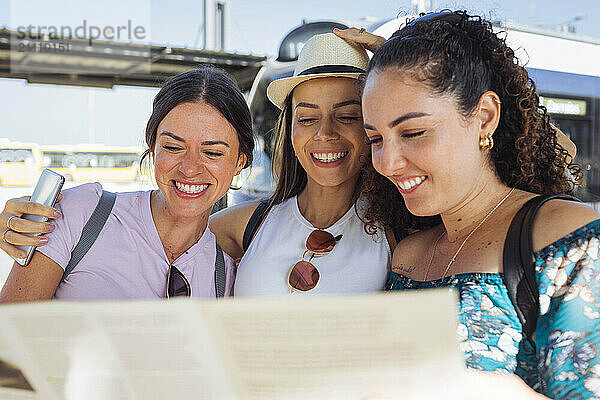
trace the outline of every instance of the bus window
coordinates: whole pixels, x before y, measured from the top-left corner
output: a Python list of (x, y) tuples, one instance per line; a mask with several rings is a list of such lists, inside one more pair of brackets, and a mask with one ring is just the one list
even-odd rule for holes
[(14, 148), (10, 149), (4, 148), (0, 150), (0, 162), (5, 163), (31, 163), (33, 160), (33, 152), (31, 148)]
[(34, 184), (39, 176), (41, 165), (41, 155), (38, 147), (34, 144), (24, 144), (4, 142), (0, 144), (0, 185), (7, 186), (29, 186)]
[(563, 116), (552, 115), (552, 118), (556, 124), (575, 144), (577, 148), (577, 154), (575, 158), (575, 162), (581, 165), (584, 173), (584, 187), (577, 190), (577, 196), (587, 202), (596, 202), (600, 201), (600, 181), (597, 174), (600, 170), (600, 163), (598, 160), (598, 154), (595, 143), (595, 138), (592, 132), (592, 124), (591, 120), (580, 118), (566, 118)]
[(235, 179), (234, 183), (239, 189), (229, 191), (227, 197), (227, 204), (232, 205), (242, 203), (248, 201), (268, 198), (275, 188), (273, 179), (271, 173), (271, 161), (263, 149), (264, 143), (258, 139), (253, 154), (253, 162), (251, 167), (243, 170)]
[(315, 22), (305, 23), (289, 32), (282, 41), (279, 47), (277, 61), (283, 62), (296, 61), (304, 43), (313, 36), (317, 34), (328, 33), (332, 32), (334, 28), (342, 29), (346, 29), (349, 27), (341, 23), (330, 21), (321, 21)]
[(139, 162), (141, 150), (137, 148), (126, 149), (117, 147), (113, 149), (109, 146), (98, 145), (98, 150), (92, 150), (89, 145), (82, 149), (77, 146), (66, 146), (62, 149), (58, 146), (47, 147), (42, 149), (44, 162), (46, 166), (65, 176), (66, 180), (78, 182), (100, 181), (123, 182), (136, 180), (140, 178), (139, 169)]

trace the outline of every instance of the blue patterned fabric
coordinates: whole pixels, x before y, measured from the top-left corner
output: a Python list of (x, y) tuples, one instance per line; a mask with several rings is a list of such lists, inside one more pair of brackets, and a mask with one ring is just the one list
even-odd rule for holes
[(503, 373), (515, 373), (523, 378), (528, 385), (552, 399), (583, 399), (600, 398), (600, 358), (598, 352), (600, 345), (600, 218), (560, 239), (536, 253), (536, 275), (539, 288), (540, 309), (536, 337), (537, 350), (521, 335), (522, 328), (502, 279), (502, 274), (480, 273), (466, 273), (428, 282), (414, 281), (392, 271), (385, 290), (423, 289), (438, 287), (455, 287), (459, 294), (459, 322), (457, 334), (468, 368)]

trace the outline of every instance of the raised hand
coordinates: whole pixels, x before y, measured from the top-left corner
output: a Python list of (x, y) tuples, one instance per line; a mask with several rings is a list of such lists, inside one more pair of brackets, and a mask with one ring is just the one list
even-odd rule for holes
[(387, 40), (383, 37), (369, 33), (363, 28), (360, 29), (352, 27), (344, 30), (334, 28), (333, 33), (342, 38), (351, 42), (359, 44), (369, 51), (374, 52)]

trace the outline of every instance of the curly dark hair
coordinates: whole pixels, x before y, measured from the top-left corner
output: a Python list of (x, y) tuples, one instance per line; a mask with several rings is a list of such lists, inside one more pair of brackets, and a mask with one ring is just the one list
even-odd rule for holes
[[(551, 124), (545, 107), (540, 104), (535, 85), (524, 67), (520, 65), (513, 51), (506, 43), (502, 35), (493, 32), (491, 23), (478, 16), (468, 15), (466, 11), (445, 11), (433, 14), (421, 14), (420, 18), (408, 21), (405, 27), (397, 31), (374, 54), (366, 76), (391, 68), (425, 84), (437, 95), (449, 95), (455, 100), (458, 110), (464, 118), (471, 116), (474, 112), (482, 94), (493, 90), (499, 97), (502, 104), (499, 124), (494, 134), (494, 146), (489, 153), (491, 165), (503, 183), (510, 187), (540, 194), (572, 193), (575, 186), (582, 183), (582, 171), (579, 165), (572, 163), (572, 157), (557, 141), (556, 130)], [(366, 198), (370, 206), (365, 215), (366, 220), (372, 227), (381, 222), (393, 227), (421, 229), (440, 221), (439, 218), (410, 218), (402, 197), (392, 183), (380, 176), (372, 175), (363, 181), (362, 196)]]

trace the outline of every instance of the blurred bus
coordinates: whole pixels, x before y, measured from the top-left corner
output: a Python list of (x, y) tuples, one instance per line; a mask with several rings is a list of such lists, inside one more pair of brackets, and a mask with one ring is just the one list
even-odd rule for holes
[(67, 181), (81, 182), (98, 181), (124, 182), (133, 181), (140, 179), (140, 171), (139, 164), (141, 153), (141, 147), (109, 146), (98, 144), (83, 144), (81, 145), (53, 145), (41, 146), (43, 167), (49, 168), (63, 175)]
[(27, 143), (13, 142), (8, 139), (0, 138), (0, 185), (5, 186), (30, 186), (35, 184), (41, 172), (42, 159), (40, 149), (38, 145), (34, 143)]
[(259, 199), (267, 198), (274, 189), (274, 181), (271, 175), (271, 161), (265, 150), (264, 140), (261, 136), (255, 139), (255, 148), (253, 152), (253, 161), (251, 167), (242, 170), (240, 174), (235, 177), (231, 185), (237, 189), (228, 191), (225, 204), (221, 204), (220, 207), (228, 205), (239, 204), (248, 201)]
[[(535, 82), (537, 91), (552, 120), (576, 145), (578, 150), (575, 161), (582, 165), (585, 172), (585, 189), (577, 193), (583, 201), (594, 202), (600, 201), (600, 147), (597, 142), (600, 137), (600, 45), (600, 38), (583, 37), (569, 32), (560, 32), (506, 22), (494, 22), (494, 31), (503, 31), (507, 42), (512, 48)], [(256, 135), (263, 138), (265, 145), (264, 151), (270, 158), (274, 137), (274, 128), (280, 111), (266, 98), (266, 88), (273, 80), (292, 75), (299, 52), (306, 41), (315, 34), (330, 32), (335, 28), (344, 28), (348, 26), (363, 27), (368, 31), (387, 38), (407, 21), (405, 16), (391, 19), (376, 21), (367, 19), (349, 22), (330, 21), (308, 22), (292, 30), (282, 39), (277, 56), (268, 60), (258, 73), (249, 94), (249, 103)], [(254, 198), (265, 197), (269, 194), (253, 188), (254, 182), (250, 181), (246, 184), (241, 182), (242, 189)]]

